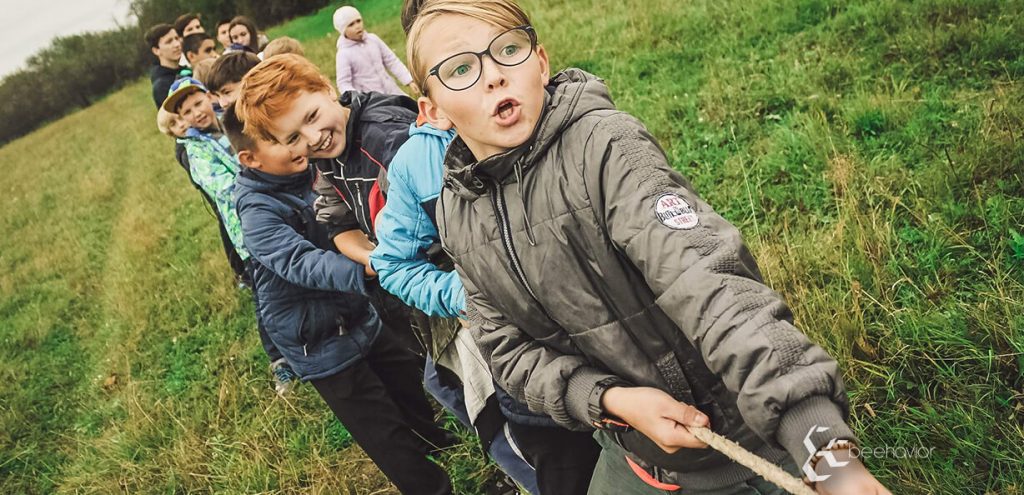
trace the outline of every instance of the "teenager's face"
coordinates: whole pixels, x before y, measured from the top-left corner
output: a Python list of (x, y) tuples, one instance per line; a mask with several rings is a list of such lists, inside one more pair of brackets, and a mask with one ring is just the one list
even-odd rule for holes
[(206, 39), (201, 44), (197, 52), (190, 52), (186, 55), (192, 55), (189, 57), (189, 62), (194, 66), (203, 60), (212, 58), (216, 58), (219, 56), (215, 49), (215, 41), (212, 39)]
[(249, 46), (251, 38), (251, 35), (247, 27), (243, 25), (236, 25), (230, 29), (230, 34), (231, 42), (237, 44), (245, 46)]
[(214, 93), (213, 94), (221, 108), (225, 109), (237, 100), (240, 88), (240, 82), (231, 82), (233, 83), (228, 83), (221, 86), (220, 90)]
[(212, 99), (208, 93), (201, 91), (195, 91), (187, 96), (182, 102), (178, 110), (178, 115), (187, 122), (189, 126), (201, 130), (206, 130), (215, 126), (216, 122), (216, 115), (212, 103)]
[(360, 18), (351, 22), (346, 28), (344, 32), (344, 36), (349, 39), (355, 41), (362, 41), (364, 37), (364, 33), (363, 20)]
[[(435, 75), (425, 80), (429, 97), (421, 97), (419, 101), (421, 111), (432, 124), (441, 129), (455, 128), (478, 160), (498, 154), (520, 145), (530, 138), (542, 114), (544, 88), (549, 78), (548, 58), (543, 48), (539, 46), (523, 63), (510, 67), (496, 64), (491, 57), (484, 55), (479, 80), (465, 90), (453, 91), (442, 84)], [(488, 48), (490, 43), (507, 30), (466, 16), (447, 14), (438, 17), (425, 26), (419, 41), (423, 46), (421, 53), (427, 67), (432, 67), (451, 56), (466, 51), (478, 52)], [(494, 51), (517, 47), (491, 46)]]
[(227, 48), (231, 43), (231, 38), (229, 32), (230, 23), (225, 23), (218, 26), (217, 31), (217, 41), (223, 46), (221, 47)]
[(256, 150), (239, 152), (239, 160), (248, 167), (256, 169), (272, 175), (285, 176), (302, 172), (307, 169), (308, 161), (306, 157), (299, 154), (292, 153), (288, 147), (270, 141), (256, 140)]
[(175, 30), (171, 29), (164, 36), (160, 38), (156, 47), (152, 48), (152, 51), (164, 65), (172, 64), (176, 65), (181, 56), (181, 39)]
[(271, 133), (277, 142), (287, 147), (293, 154), (317, 158), (331, 158), (339, 156), (344, 150), (346, 145), (345, 136), (348, 112), (338, 102), (333, 94), (327, 91), (318, 92), (302, 92), (294, 99), (291, 107), (275, 119)]
[(206, 32), (201, 24), (201, 21), (197, 18), (189, 22), (184, 28), (182, 35), (182, 37), (186, 37), (192, 34), (201, 33)]

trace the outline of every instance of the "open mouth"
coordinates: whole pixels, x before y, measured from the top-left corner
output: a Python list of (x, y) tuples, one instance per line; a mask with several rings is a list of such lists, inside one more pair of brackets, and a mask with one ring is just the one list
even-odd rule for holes
[(333, 143), (333, 133), (328, 132), (326, 138), (322, 140), (320, 145), (316, 147), (313, 151), (316, 152), (320, 152), (330, 148)]
[(517, 101), (511, 98), (507, 98), (500, 101), (495, 108), (494, 115), (498, 116), (501, 119), (507, 119), (512, 116), (513, 113), (518, 105)]

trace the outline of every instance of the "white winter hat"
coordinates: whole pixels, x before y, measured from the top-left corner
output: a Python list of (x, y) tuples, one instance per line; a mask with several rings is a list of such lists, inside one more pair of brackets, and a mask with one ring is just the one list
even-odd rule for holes
[(333, 21), (335, 29), (340, 33), (344, 33), (345, 28), (352, 22), (361, 18), (361, 15), (357, 9), (351, 6), (342, 6), (336, 10), (333, 16)]

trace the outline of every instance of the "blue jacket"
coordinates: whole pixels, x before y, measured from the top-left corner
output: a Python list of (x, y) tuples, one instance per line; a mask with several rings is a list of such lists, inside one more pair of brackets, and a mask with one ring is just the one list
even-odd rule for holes
[(387, 203), (378, 215), (376, 222), (377, 247), (371, 255), (371, 267), (377, 272), (382, 287), (407, 303), (430, 315), (445, 317), (464, 317), (465, 295), (463, 285), (456, 272), (441, 270), (427, 259), (427, 249), (439, 241), (434, 212), (437, 199), (442, 188), (444, 150), (455, 135), (454, 131), (441, 131), (427, 124), (418, 127), (412, 123), (409, 132), (410, 136), (392, 159), (388, 173)]
[(298, 374), (305, 380), (315, 380), (338, 373), (365, 356), (380, 332), (381, 324), (378, 314), (371, 305), (364, 284), (364, 268), (337, 252), (323, 227), (316, 222), (312, 206), (316, 196), (311, 189), (314, 171), (310, 168), (305, 172), (288, 176), (276, 176), (245, 168), (239, 175), (235, 189), (237, 210), (250, 254), (255, 263), (254, 282), (260, 301), (260, 315), (273, 342)]

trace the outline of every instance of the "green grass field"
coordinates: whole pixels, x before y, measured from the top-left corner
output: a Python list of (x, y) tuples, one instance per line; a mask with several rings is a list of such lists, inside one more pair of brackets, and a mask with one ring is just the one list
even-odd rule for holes
[[(855, 429), (866, 447), (934, 448), (928, 458), (877, 457), (864, 462), (896, 494), (1024, 494), (1024, 19), (1023, 0), (625, 0), (527, 0), (527, 6), (555, 67), (579, 66), (606, 79), (619, 106), (642, 119), (663, 144), (673, 164), (691, 178), (705, 198), (745, 233), (770, 284), (789, 299), (800, 327), (839, 360), (845, 372)], [(308, 385), (287, 401), (274, 396), (247, 295), (233, 288), (212, 217), (174, 160), (171, 141), (157, 132), (148, 81), (142, 81), (0, 149), (4, 176), (0, 215), (0, 493), (389, 493), (389, 486)], [(301, 39), (310, 58), (334, 79), (332, 7), (269, 31)], [(404, 55), (397, 0), (359, 1), (368, 27)], [(476, 493), (490, 472), (470, 443), (442, 461), (463, 493)]]

